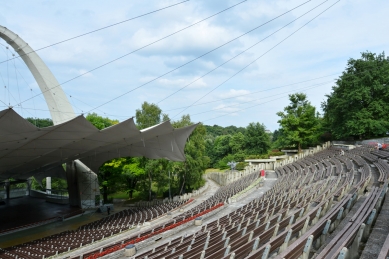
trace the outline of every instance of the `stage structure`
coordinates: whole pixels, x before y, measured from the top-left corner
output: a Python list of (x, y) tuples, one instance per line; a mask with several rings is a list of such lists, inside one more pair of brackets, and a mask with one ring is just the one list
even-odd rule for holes
[(95, 207), (95, 198), (100, 195), (96, 172), (103, 162), (113, 158), (124, 157), (144, 156), (150, 158), (164, 158), (174, 161), (185, 161), (184, 149), (187, 139), (197, 125), (193, 125), (175, 130), (168, 121), (143, 130), (138, 130), (132, 118), (100, 131), (82, 116), (76, 116), (68, 99), (57, 80), (42, 60), (30, 46), (17, 35), (5, 27), (0, 26), (0, 38), (4, 39), (21, 57), (33, 75), (41, 90), (50, 111), (55, 126), (39, 129), (17, 114), (11, 107), (0, 112), (0, 180), (5, 180), (10, 178), (19, 179), (27, 179), (32, 176), (40, 180), (46, 177), (61, 177), (67, 179), (69, 191), (69, 201), (71, 206), (78, 206), (82, 208)]

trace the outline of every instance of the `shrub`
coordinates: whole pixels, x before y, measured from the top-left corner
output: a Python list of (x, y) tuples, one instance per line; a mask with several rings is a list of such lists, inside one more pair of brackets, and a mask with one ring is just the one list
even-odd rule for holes
[(285, 154), (286, 153), (282, 152), (278, 151), (279, 152), (269, 152), (269, 156), (281, 156)]
[(245, 162), (239, 162), (236, 166), (236, 170), (240, 170), (238, 171), (244, 170), (245, 166), (246, 166), (249, 164)]

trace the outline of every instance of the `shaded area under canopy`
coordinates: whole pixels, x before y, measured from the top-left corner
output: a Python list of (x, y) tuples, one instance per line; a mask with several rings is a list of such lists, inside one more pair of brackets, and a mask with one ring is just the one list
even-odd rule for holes
[(79, 159), (94, 172), (107, 160), (120, 157), (137, 157), (142, 156), (154, 159), (163, 158), (174, 161), (185, 161), (184, 149), (187, 139), (198, 124), (176, 129), (167, 121), (143, 130), (138, 130), (132, 118), (100, 131), (81, 115), (65, 123), (45, 128), (38, 128), (23, 118), (12, 109), (0, 110), (0, 180), (11, 178), (24, 179), (34, 175), (62, 177), (57, 173), (65, 170), (58, 170), (64, 163)]

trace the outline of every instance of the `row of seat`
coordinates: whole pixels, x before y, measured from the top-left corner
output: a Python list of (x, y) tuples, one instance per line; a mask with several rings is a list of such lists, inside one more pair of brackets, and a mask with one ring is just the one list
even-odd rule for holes
[[(293, 163), (293, 166), (289, 165), (279, 168), (276, 172), (280, 178), (273, 188), (264, 197), (254, 200), (241, 208), (217, 220), (206, 225), (198, 232), (193, 235), (191, 239), (181, 237), (135, 257), (136, 258), (180, 258), (218, 258), (229, 257), (232, 251), (239, 258), (247, 255), (252, 251), (253, 246), (258, 247), (262, 242), (266, 242), (272, 237), (278, 233), (283, 232), (287, 227), (292, 225), (298, 218), (304, 218), (310, 207), (311, 202), (317, 199), (322, 200), (331, 194), (330, 190), (334, 187), (331, 178), (321, 178), (322, 185), (315, 184), (317, 188), (306, 188), (307, 184), (314, 184), (313, 179), (319, 175), (319, 169), (312, 173), (311, 169), (305, 170), (305, 174), (300, 171), (303, 167), (310, 168), (318, 161), (306, 160), (310, 162)], [(304, 225), (299, 224), (297, 228), (304, 227)]]
[(0, 250), (0, 258), (9, 259), (14, 258), (39, 259), (44, 257), (48, 257), (75, 249), (121, 232), (132, 228), (138, 225), (151, 220), (160, 216), (184, 204), (187, 201), (176, 201), (176, 202), (160, 204), (145, 208), (132, 208), (116, 213), (97, 221), (81, 226), (76, 230), (66, 231), (19, 245)]
[[(370, 160), (366, 160), (358, 154), (366, 152), (362, 150), (353, 153), (346, 152), (344, 156), (340, 155), (339, 149), (332, 148), (318, 154), (279, 168), (275, 171), (280, 179), (264, 196), (225, 216), (204, 226), (201, 230), (189, 237), (180, 237), (134, 257), (135, 258), (226, 258), (266, 258), (275, 253), (279, 254), (276, 258), (297, 258), (303, 255), (305, 247), (311, 248), (313, 243), (320, 246), (323, 242), (323, 231), (329, 233), (337, 227), (340, 221), (350, 210), (358, 196), (362, 195), (372, 178), (372, 171), (369, 165)], [(363, 222), (365, 216), (371, 213), (371, 208), (382, 189), (375, 187), (370, 191), (372, 199), (362, 207), (367, 208), (356, 221)], [(348, 240), (353, 240), (353, 235)], [(339, 246), (344, 244), (339, 242)]]
[(259, 172), (256, 172), (243, 177), (232, 183), (222, 187), (218, 189), (216, 193), (198, 205), (171, 219), (161, 224), (154, 226), (154, 228), (144, 231), (140, 232), (139, 234), (133, 235), (123, 240), (119, 240), (111, 245), (103, 247), (97, 250), (89, 252), (89, 253), (82, 255), (83, 258), (87, 258), (92, 255), (104, 251), (113, 247), (120, 244), (130, 242), (135, 240), (135, 239), (143, 237), (160, 229), (164, 229), (174, 224), (181, 222), (190, 217), (215, 206), (220, 203), (224, 203), (231, 197), (247, 188), (247, 187), (259, 177)]

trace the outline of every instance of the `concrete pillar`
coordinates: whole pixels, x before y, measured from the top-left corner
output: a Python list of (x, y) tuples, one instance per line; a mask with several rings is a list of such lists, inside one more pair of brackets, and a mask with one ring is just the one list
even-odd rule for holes
[(225, 258), (230, 252), (231, 246), (229, 245), (228, 245), (225, 251), (224, 256)]
[(66, 164), (66, 175), (68, 187), (69, 199), (69, 204), (70, 206), (81, 207), (79, 190), (78, 187), (78, 183), (77, 178), (75, 165), (74, 165), (73, 161)]
[(330, 230), (331, 224), (332, 223), (330, 219), (328, 220), (327, 220), (326, 224), (322, 232), (322, 234), (318, 239), (318, 243), (319, 241), (317, 248), (317, 249), (321, 247), (320, 246), (324, 245), (324, 243), (325, 243)]
[(69, 204), (72, 206), (77, 206), (82, 208), (86, 208), (95, 207), (95, 197), (100, 195), (99, 184), (97, 179), (97, 175), (93, 172), (79, 160), (76, 160), (66, 164), (66, 174), (68, 182), (69, 200)]
[(377, 211), (378, 210), (374, 209), (373, 210), (368, 218), (366, 222), (366, 224), (362, 224), (361, 228), (365, 229), (366, 230), (362, 231), (363, 235), (363, 239), (365, 242), (368, 238), (371, 231), (372, 224), (377, 215)]
[(135, 245), (131, 244), (129, 246), (128, 244), (125, 248), (125, 256), (128, 257), (134, 256), (136, 253), (136, 249)]
[(52, 189), (51, 182), (51, 177), (46, 177), (46, 192), (47, 194), (51, 194), (51, 187)]
[(259, 245), (259, 241), (260, 241), (259, 237), (257, 237), (254, 242), (252, 250), (253, 251), (257, 250)]
[(262, 259), (267, 259), (270, 253), (271, 245), (269, 244), (267, 245), (266, 245), (265, 249), (262, 255)]
[(292, 235), (292, 231), (293, 233), (292, 229), (289, 229), (286, 236), (284, 240), (284, 242), (281, 246), (279, 250), (279, 253), (282, 253), (288, 246), (288, 244)]
[(306, 242), (303, 252), (302, 257), (300, 258), (304, 259), (308, 259), (309, 258), (309, 254), (311, 250), (312, 247), (313, 237), (314, 239), (313, 235), (310, 235)]
[(6, 194), (6, 199), (10, 199), (10, 182), (9, 180), (5, 180), (5, 187), (4, 185)]
[(345, 247), (343, 247), (339, 254), (337, 258), (340, 259), (344, 259), (348, 258), (348, 249)]
[(358, 232), (350, 248), (349, 253), (349, 258), (353, 259), (358, 258), (359, 258), (359, 249), (360, 245), (363, 235), (365, 228), (366, 225), (363, 222), (362, 224), (358, 230)]
[(199, 217), (195, 219), (194, 224), (195, 226), (199, 226), (202, 225), (202, 217)]
[(227, 247), (229, 245), (230, 237), (227, 237), (224, 244), (224, 247)]
[(303, 227), (301, 231), (300, 229), (299, 236), (300, 238), (307, 230), (309, 223), (310, 218), (308, 216), (306, 219)]
[(27, 195), (29, 196), (31, 191), (32, 183), (32, 177), (29, 177), (26, 182), (27, 184)]

